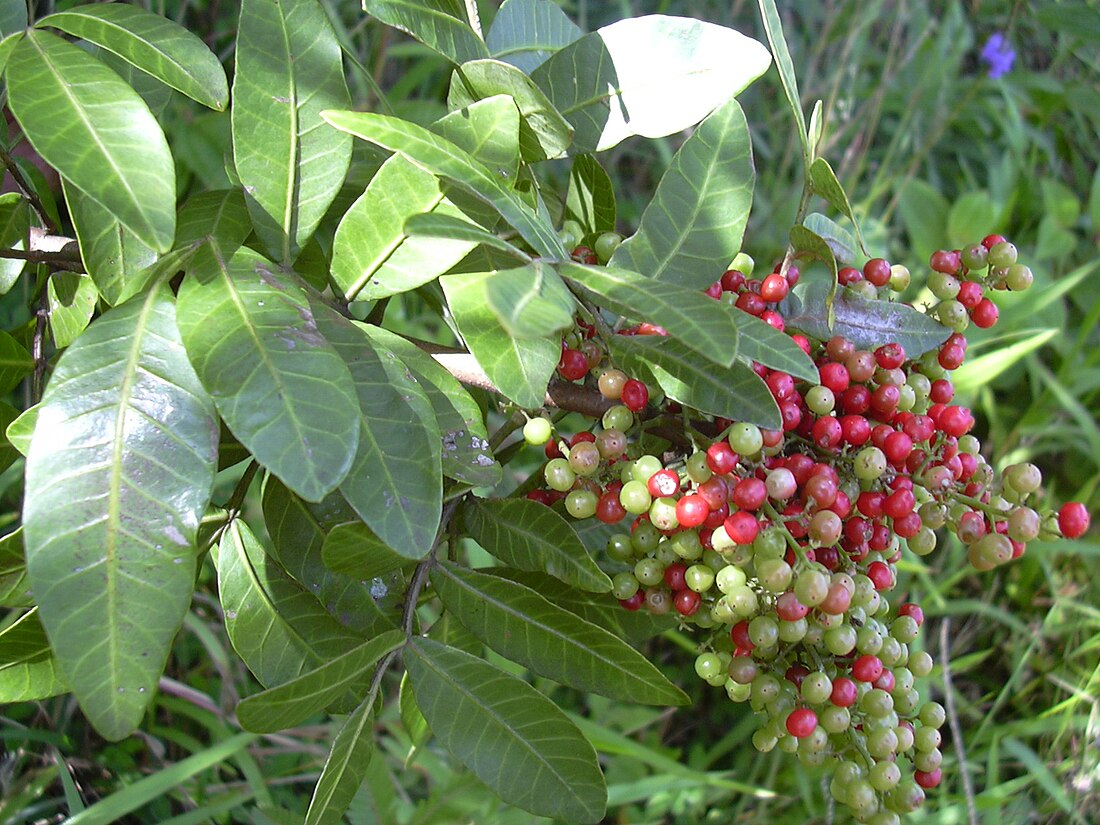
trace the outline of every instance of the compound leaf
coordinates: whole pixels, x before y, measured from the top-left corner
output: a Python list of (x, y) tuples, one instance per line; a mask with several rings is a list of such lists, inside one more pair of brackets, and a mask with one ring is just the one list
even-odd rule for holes
[(365, 11), (385, 23), (407, 33), (439, 54), (458, 64), (487, 57), (488, 50), (484, 42), (468, 21), (466, 7), (462, 0), (364, 0), (363, 7)]

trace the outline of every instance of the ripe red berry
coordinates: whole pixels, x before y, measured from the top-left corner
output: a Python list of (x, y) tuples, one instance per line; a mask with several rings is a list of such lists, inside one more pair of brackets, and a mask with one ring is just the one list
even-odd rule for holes
[(957, 274), (961, 266), (961, 257), (958, 251), (939, 250), (933, 253), (930, 259), (930, 267), (935, 271), (950, 275)]
[(843, 267), (837, 272), (838, 282), (841, 286), (847, 286), (853, 283), (863, 280), (863, 275), (859, 270), (852, 267)]
[(649, 394), (648, 389), (644, 383), (635, 379), (630, 379), (624, 384), (620, 400), (624, 406), (633, 412), (638, 413), (645, 409), (649, 400)]
[(901, 605), (898, 610), (899, 616), (909, 616), (915, 621), (918, 627), (922, 625), (924, 621), (924, 615), (923, 610), (918, 604), (909, 602)]
[(998, 234), (991, 234), (984, 238), (981, 243), (987, 250), (992, 248), (995, 244), (1006, 242), (1006, 238), (1002, 235)]
[(617, 523), (625, 517), (627, 512), (620, 502), (619, 492), (617, 490), (605, 492), (600, 498), (597, 503), (596, 514), (597, 519), (606, 524), (612, 524)]
[(936, 787), (941, 783), (942, 777), (942, 772), (941, 768), (937, 768), (930, 772), (914, 771), (914, 779), (919, 786), (926, 789), (931, 789)]
[(677, 592), (674, 598), (674, 607), (682, 616), (689, 616), (693, 615), (698, 611), (702, 600), (700, 594), (690, 589), (684, 589)]
[(973, 281), (966, 281), (961, 284), (956, 300), (969, 310), (974, 309), (983, 298), (983, 290), (980, 283)]
[(748, 512), (740, 511), (730, 515), (724, 522), (724, 529), (729, 536), (737, 545), (750, 545), (759, 533), (759, 525), (755, 516)]
[(723, 290), (729, 292), (738, 292), (745, 283), (745, 277), (740, 271), (734, 270), (728, 270), (722, 276), (719, 282)]
[(797, 738), (804, 738), (809, 736), (813, 733), (817, 726), (817, 715), (811, 708), (797, 708), (790, 713), (786, 720), (786, 730), (793, 736)]
[(681, 528), (691, 528), (699, 526), (706, 520), (710, 513), (709, 503), (699, 494), (688, 494), (679, 499), (676, 504), (676, 515)]
[(788, 294), (790, 286), (786, 278), (776, 273), (772, 273), (763, 280), (760, 290), (760, 296), (766, 301), (770, 303), (776, 303), (782, 301)]
[(599, 259), (594, 250), (586, 246), (577, 246), (572, 250), (571, 257), (576, 261), (584, 264), (595, 265), (599, 263)]
[(724, 439), (711, 444), (706, 451), (708, 468), (715, 474), (724, 475), (733, 471), (737, 465), (739, 457)]
[(987, 298), (983, 298), (974, 308), (971, 313), (971, 317), (975, 325), (983, 329), (992, 327), (997, 321), (999, 317), (999, 309), (992, 301)]
[(767, 488), (765, 483), (759, 479), (754, 477), (743, 479), (738, 482), (733, 490), (732, 497), (733, 503), (741, 510), (754, 511), (760, 508), (767, 499)]
[(889, 343), (880, 347), (873, 352), (878, 366), (884, 369), (895, 369), (899, 367), (904, 363), (906, 358), (904, 349), (899, 343)]
[(843, 364), (834, 362), (828, 362), (820, 366), (819, 371), (820, 383), (829, 389), (835, 394), (839, 394), (847, 390), (850, 384), (850, 376), (848, 370)]
[(1058, 524), (1063, 536), (1067, 538), (1077, 538), (1086, 532), (1090, 524), (1090, 515), (1084, 504), (1077, 502), (1071, 502), (1064, 505), (1058, 513)]
[(559, 373), (567, 380), (574, 381), (584, 378), (589, 369), (588, 360), (582, 351), (574, 349), (566, 348), (562, 352), (558, 366)]
[(858, 697), (858, 687), (854, 681), (846, 677), (839, 677), (833, 680), (830, 701), (833, 705), (840, 707), (850, 707), (855, 703)]
[(889, 262), (881, 258), (872, 258), (863, 266), (863, 275), (865, 279), (877, 287), (883, 287), (889, 282), (891, 275), (891, 266)]
[(776, 613), (781, 620), (790, 622), (797, 621), (809, 614), (810, 608), (799, 601), (796, 595), (793, 591), (788, 591), (780, 595), (776, 602)]
[(721, 281), (716, 281), (705, 290), (705, 294), (709, 297), (716, 299), (720, 298), (723, 291)]
[(683, 590), (686, 586), (685, 575), (687, 567), (683, 562), (674, 562), (664, 569), (664, 580), (672, 590), (677, 591)]
[(645, 596), (644, 590), (639, 589), (634, 595), (627, 599), (618, 601), (621, 606), (630, 611), (635, 611), (639, 610), (644, 602)]
[(883, 671), (883, 665), (881, 661), (877, 656), (866, 654), (857, 658), (852, 666), (852, 675), (856, 680), (864, 682), (873, 682), (881, 676)]

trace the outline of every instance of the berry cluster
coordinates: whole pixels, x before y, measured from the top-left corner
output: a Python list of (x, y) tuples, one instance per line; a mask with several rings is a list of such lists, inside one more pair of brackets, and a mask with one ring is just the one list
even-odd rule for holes
[[(921, 805), (925, 790), (940, 784), (942, 706), (922, 700), (914, 684), (934, 666), (930, 655), (914, 647), (924, 616), (919, 604), (890, 602), (903, 550), (922, 556), (935, 550), (938, 529), (947, 528), (966, 545), (972, 566), (985, 571), (1019, 557), (1031, 539), (1082, 535), (1090, 518), (1083, 504), (1069, 503), (1056, 514), (1035, 508), (1042, 473), (1032, 464), (1012, 465), (999, 477), (982, 456), (970, 409), (954, 404), (950, 373), (966, 360), (965, 326), (990, 327), (998, 318), (989, 290), (1027, 288), (1033, 278), (1004, 237), (992, 236), (965, 250), (936, 252), (928, 287), (939, 302), (928, 311), (952, 331), (941, 346), (926, 353), (907, 353), (897, 341), (862, 349), (841, 335), (821, 342), (796, 334), (791, 337), (817, 363), (818, 384), (754, 364), (781, 409), (782, 430), (764, 430), (752, 423), (710, 419), (716, 438), (679, 453), (640, 454), (633, 438), (651, 399), (647, 385), (604, 363), (606, 353), (585, 324), (563, 346), (559, 375), (576, 382), (598, 372), (597, 386), (605, 398), (617, 401), (594, 430), (555, 441), (549, 420), (533, 417), (523, 431), (529, 442), (547, 447), (543, 483), (528, 496), (549, 505), (560, 499), (573, 518), (630, 526), (608, 540), (607, 555), (623, 569), (613, 576), (613, 592), (625, 609), (677, 614), (706, 634), (695, 666), (699, 677), (765, 716), (752, 741), (761, 752), (779, 747), (811, 766), (835, 760), (832, 794), (860, 821), (886, 824)], [(800, 277), (794, 267), (752, 280), (750, 259), (724, 274), (706, 293), (785, 330), (780, 304)], [(861, 269), (841, 269), (840, 284), (869, 297), (909, 287), (909, 270), (874, 258)], [(663, 334), (660, 328), (642, 324), (619, 334)]]

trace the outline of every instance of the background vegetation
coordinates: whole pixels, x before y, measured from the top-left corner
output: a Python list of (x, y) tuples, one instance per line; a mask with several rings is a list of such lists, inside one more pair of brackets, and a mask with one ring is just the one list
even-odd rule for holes
[[(1017, 301), (1005, 300), (995, 334), (976, 335), (955, 386), (980, 416), (978, 434), (998, 465), (1028, 460), (1040, 465), (1057, 500), (1080, 499), (1096, 510), (1100, 469), (1100, 292), (1094, 285), (1100, 276), (1100, 6), (1095, 2), (800, 1), (785, 4), (785, 28), (807, 108), (821, 98), (827, 115), (824, 151), (851, 196), (873, 251), (918, 270), (932, 250), (1000, 231), (1015, 242), (1036, 273), (1036, 287)], [(912, 822), (1088, 822), (1100, 806), (1100, 542), (1088, 537), (1073, 543), (1033, 544), (1022, 560), (988, 576), (972, 572), (961, 547), (949, 543), (923, 563), (908, 562), (906, 591), (926, 607), (925, 639), (939, 662), (933, 684), (954, 718), (945, 746), (944, 784)], [(73, 822), (299, 822), (332, 737), (328, 723), (302, 727), (246, 751), (233, 739), (235, 702), (259, 688), (229, 648), (207, 570), (152, 712), (141, 733), (113, 745), (96, 737), (69, 697), (0, 709), (0, 823), (57, 822), (100, 800), (108, 801)], [(761, 757), (750, 746), (752, 715), (694, 677), (687, 639), (669, 632), (646, 651), (696, 702), (677, 712), (627, 706), (538, 683), (568, 708), (604, 757), (610, 795), (609, 821), (634, 823), (829, 822), (833, 816), (822, 780), (780, 752)], [(353, 823), (531, 822), (530, 814), (499, 809), (495, 798), (428, 744), (412, 749), (395, 702), (379, 715), (388, 735), (347, 818)], [(441, 115), (450, 67), (418, 44), (365, 17), (354, 3), (326, 3), (345, 46), (364, 69), (348, 73), (358, 107), (390, 108), (422, 123)], [(759, 179), (745, 248), (765, 265), (780, 256), (801, 189), (800, 152), (774, 70), (740, 97), (752, 129)], [(229, 140), (229, 114), (204, 112), (173, 96), (162, 120), (179, 162), (181, 191), (227, 185), (223, 160)], [(585, 29), (641, 13), (680, 14), (720, 23), (764, 39), (755, 3), (708, 0), (580, 2), (560, 4)], [(659, 141), (628, 140), (607, 155), (627, 234), (678, 144), (675, 137)], [(236, 3), (151, 0), (146, 5), (186, 24), (230, 62)], [(1011, 71), (992, 79), (980, 54), (990, 34), (1001, 32), (1016, 54)], [(0, 475), (0, 522), (17, 521), (22, 461)], [(28, 298), (17, 291), (0, 301), (0, 318), (7, 329), (22, 322)], [(410, 331), (428, 339), (443, 333), (424, 326), (414, 301), (395, 307)], [(39, 15), (74, 4), (40, 3)], [(496, 3), (481, 2), (483, 20), (490, 19)], [(223, 499), (236, 478), (220, 479)]]

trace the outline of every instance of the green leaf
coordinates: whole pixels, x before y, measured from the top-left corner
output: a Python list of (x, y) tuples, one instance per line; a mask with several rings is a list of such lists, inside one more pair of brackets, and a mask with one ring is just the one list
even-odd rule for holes
[(404, 644), (406, 635), (400, 630), (390, 630), (352, 649), (315, 669), (285, 683), (244, 699), (237, 707), (237, 717), (242, 727), (253, 732), (268, 733), (295, 727), (335, 702), (349, 690), (362, 683), (367, 672), (379, 659)]
[(966, 192), (951, 205), (947, 220), (947, 238), (943, 241), (955, 248), (959, 248), (976, 243), (995, 227), (1000, 210), (985, 190)]
[(5, 396), (23, 380), (34, 368), (34, 360), (29, 352), (8, 333), (0, 330), (0, 396)]
[(457, 220), (467, 220), (464, 215), (445, 198), (436, 177), (398, 154), (390, 158), (381, 167), (364, 192), (351, 206), (338, 226), (333, 244), (332, 275), (334, 281), (348, 300), (373, 300), (413, 289), (436, 278), (461, 260), (477, 244), (467, 239), (443, 239), (419, 236), (410, 237), (405, 224), (410, 217), (424, 213), (440, 214)]
[(373, 750), (373, 716), (374, 696), (368, 696), (347, 718), (337, 733), (328, 758), (316, 785), (305, 818), (304, 825), (335, 825), (343, 821), (342, 816), (362, 784)]
[(32, 608), (0, 632), (0, 703), (36, 701), (68, 692), (69, 688), (50, 649), (46, 634), (39, 619), (37, 608)]
[(15, 33), (20, 33), (28, 26), (27, 4), (22, 0), (3, 0), (0, 4), (0, 37), (6, 37)]
[(473, 102), (468, 106), (449, 113), (429, 126), (432, 131), (466, 151), (477, 161), (514, 185), (519, 173), (519, 111), (514, 100), (506, 95), (497, 95)]
[(23, 541), (23, 528), (21, 526), (0, 538), (0, 607), (10, 608), (15, 607), (29, 607), (33, 605), (33, 595), (27, 582), (25, 556)]
[(37, 421), (40, 404), (36, 404), (24, 411), (14, 420), (8, 426), (5, 431), (6, 437), (11, 445), (17, 449), (25, 458), (29, 452), (30, 444)]
[(548, 573), (566, 583), (583, 590), (603, 593), (611, 590), (611, 580), (592, 560), (569, 522), (555, 511), (539, 503), (525, 499), (470, 499), (463, 511), (464, 522), (471, 537), (486, 550), (507, 564), (522, 570)]
[(432, 731), (442, 744), (505, 801), (538, 815), (585, 823), (597, 823), (605, 816), (606, 788), (594, 750), (572, 722), (551, 702), (526, 683), (477, 658), (426, 638), (413, 638), (403, 654), (417, 702)]
[(789, 235), (791, 246), (798, 253), (797, 257), (820, 261), (826, 264), (831, 276), (825, 302), (828, 326), (832, 328), (834, 321), (834, 303), (838, 286), (838, 271), (836, 258), (831, 247), (827, 241), (804, 226), (796, 225), (791, 228)]
[(545, 217), (532, 211), (517, 193), (501, 182), (499, 177), (455, 144), (423, 128), (401, 119), (373, 113), (342, 111), (328, 111), (322, 116), (335, 127), (389, 150), (403, 155), (418, 165), (453, 182), (495, 208), (541, 256), (562, 259), (568, 257), (555, 230)]
[(363, 7), (366, 12), (387, 24), (407, 33), (437, 53), (457, 64), (488, 57), (488, 50), (484, 42), (467, 22), (466, 7), (461, 0), (363, 0)]
[(576, 155), (571, 168), (569, 184), (566, 197), (564, 218), (578, 223), (587, 235), (616, 230), (616, 205), (614, 192), (610, 178), (594, 156), (587, 154)]
[(443, 471), (446, 476), (474, 486), (495, 486), (501, 478), (502, 470), (489, 448), (488, 436), (481, 409), (455, 377), (424, 351), (399, 336), (380, 327), (363, 326), (376, 348), (384, 348), (394, 353), (413, 374), (428, 397), (434, 411), (441, 434)]
[(112, 52), (129, 63), (200, 103), (216, 110), (224, 110), (228, 102), (228, 88), (225, 73), (218, 59), (199, 37), (171, 20), (135, 6), (117, 3), (80, 6), (49, 15), (37, 21), (36, 26), (51, 26)]
[(807, 133), (807, 139), (810, 156), (816, 159), (819, 146), (823, 135), (824, 127), (823, 101), (819, 99), (816, 101), (812, 110)]
[(500, 328), (497, 317), (488, 304), (487, 282), (492, 276), (491, 272), (458, 275), (450, 275), (440, 280), (456, 323), (470, 351), (491, 381), (503, 394), (522, 407), (532, 409), (543, 406), (547, 386), (560, 357), (560, 342), (554, 337), (516, 339)]
[(718, 107), (730, 100), (766, 71), (771, 60), (763, 45), (729, 28), (686, 17), (650, 15), (619, 20), (564, 47), (533, 71), (532, 78), (544, 91), (551, 102), (574, 128), (573, 152), (605, 151), (633, 134), (656, 139), (693, 126)]
[(608, 267), (591, 266), (567, 262), (559, 265), (559, 271), (563, 277), (596, 296), (596, 303), (621, 315), (645, 320), (663, 327), (674, 337), (707, 359), (724, 366), (730, 366), (737, 356), (737, 332), (726, 309), (702, 292), (673, 283), (651, 279), (630, 270)]
[(414, 215), (405, 222), (405, 231), (409, 237), (424, 237), (448, 239), (492, 247), (508, 253), (525, 262), (533, 260), (529, 255), (503, 238), (464, 218), (441, 214), (438, 210), (426, 213)]
[(189, 273), (179, 291), (179, 323), (184, 345), (200, 379), (214, 398), (222, 418), (239, 441), (293, 491), (310, 501), (319, 501), (342, 481), (352, 464), (359, 438), (359, 410), (349, 370), (318, 330), (314, 314), (297, 283), (255, 252), (243, 247), (227, 260), (215, 255), (195, 260), (213, 265), (210, 271)]
[(860, 249), (865, 251), (865, 247), (858, 222), (851, 207), (848, 197), (827, 160), (819, 157), (812, 161), (809, 172), (811, 183), (814, 192), (822, 197), (831, 205), (851, 221), (854, 226)]
[(1032, 352), (1040, 348), (1060, 334), (1059, 329), (1034, 329), (1019, 333), (1022, 340), (1007, 346), (1001, 340), (996, 348), (980, 355), (970, 354), (965, 363), (951, 374), (951, 380), (957, 391), (963, 393), (973, 391), (990, 384), (996, 377), (1010, 368)]
[(98, 291), (94, 282), (90, 277), (76, 273), (59, 271), (50, 277), (47, 289), (47, 297), (50, 311), (49, 324), (55, 346), (59, 349), (67, 347), (83, 333), (92, 319), (98, 297)]
[(793, 115), (798, 136), (802, 146), (806, 172), (809, 176), (813, 150), (808, 139), (807, 129), (797, 84), (795, 69), (787, 46), (779, 13), (774, 0), (757, 0), (760, 10), (765, 30), (789, 107)]
[(739, 355), (743, 358), (763, 364), (774, 370), (780, 370), (802, 380), (817, 384), (819, 380), (819, 373), (812, 359), (792, 340), (791, 336), (776, 329), (758, 318), (731, 308), (739, 334)]
[(78, 241), (85, 269), (95, 284), (97, 290), (107, 303), (114, 305), (125, 301), (144, 286), (138, 276), (157, 260), (156, 251), (138, 239), (134, 233), (127, 229), (109, 212), (70, 183), (62, 179), (63, 191)]
[(854, 236), (850, 232), (827, 217), (818, 213), (810, 213), (803, 221), (803, 227), (823, 240), (838, 263), (855, 266), (860, 259), (868, 257), (862, 254), (859, 244)]
[(518, 338), (535, 338), (552, 335), (572, 326), (576, 301), (557, 273), (548, 265), (536, 261), (526, 266), (489, 273), (485, 286), (487, 301), (506, 332)]
[(697, 355), (675, 340), (660, 336), (616, 336), (611, 345), (613, 357), (628, 371), (637, 372), (648, 368), (666, 395), (687, 406), (702, 412), (739, 421), (747, 421), (768, 429), (782, 429), (782, 420), (777, 404), (766, 384), (747, 364), (737, 361), (726, 369), (701, 361)]
[(500, 8), (486, 36), (486, 45), (493, 56), (513, 65), (528, 74), (548, 59), (552, 54), (583, 36), (583, 31), (571, 21), (558, 5), (550, 0), (507, 0)]
[(76, 46), (46, 31), (29, 31), (15, 48), (5, 72), (11, 109), (35, 150), (62, 176), (109, 211), (140, 240), (160, 253), (171, 247), (175, 223), (175, 172), (171, 153), (159, 124), (139, 96), (111, 70)]
[(226, 629), (234, 649), (263, 686), (270, 687), (287, 682), (339, 656), (363, 641), (357, 634), (340, 625), (313, 595), (297, 582), (267, 553), (246, 524), (237, 518), (222, 537), (215, 561), (218, 573), (218, 590), (225, 616)]
[(453, 75), (447, 102), (450, 109), (460, 109), (480, 100), (503, 94), (512, 98), (520, 112), (519, 143), (522, 157), (530, 162), (563, 156), (572, 141), (573, 128), (557, 110), (535, 83), (522, 71), (506, 62), (490, 59), (483, 59), (462, 64)]
[(434, 544), (441, 514), (442, 500), (441, 439), (429, 401), (407, 369), (391, 354), (376, 352), (363, 331), (326, 306), (314, 302), (314, 311), (320, 328), (350, 370), (359, 405), (360, 438), (353, 464), (339, 489), (364, 523), (395, 552), (415, 560), (425, 556)]
[(306, 503), (292, 493), (277, 479), (269, 476), (264, 482), (262, 504), (265, 524), (272, 539), (273, 557), (281, 567), (305, 589), (314, 595), (338, 623), (364, 637), (371, 637), (393, 625), (371, 594), (373, 583), (341, 574), (328, 568), (323, 559), (323, 548), (329, 534), (336, 524), (354, 519), (355, 513), (337, 491), (316, 504)]
[(407, 769), (416, 750), (428, 741), (431, 735), (430, 729), (418, 706), (406, 672), (402, 676), (399, 691), (399, 708), (402, 724), (412, 744), (410, 751), (405, 763)]
[[(20, 193), (13, 192), (0, 195), (0, 247), (25, 250), (30, 224), (30, 209), (26, 200)], [(5, 258), (0, 260), (0, 295), (7, 294), (25, 269), (27, 261)]]
[(361, 522), (349, 522), (334, 527), (324, 539), (322, 554), (325, 566), (335, 572), (346, 574), (368, 582), (410, 563), (408, 558), (392, 550)]
[(688, 697), (664, 677), (647, 659), (614, 635), (549, 602), (533, 590), (515, 582), (481, 573), (447, 562), (441, 562), (432, 570), (431, 581), (445, 608), (453, 613), (467, 629), (493, 650), (541, 675), (573, 688), (628, 702), (664, 705), (683, 705), (689, 702)]
[(186, 614), (194, 584), (195, 544), (199, 523), (210, 499), (217, 459), (217, 421), (212, 404), (183, 353), (170, 290), (163, 285), (106, 313), (63, 354), (45, 392), (27, 459), (24, 517), (28, 573), (53, 650), (83, 710), (100, 733), (111, 740), (122, 739), (138, 725), (154, 693), (172, 642)]
[[(5, 470), (13, 464), (20, 456), (19, 450), (6, 439), (0, 437), (0, 471)], [(4, 402), (0, 402), (0, 433), (4, 430), (21, 415), (21, 411)], [(0, 592), (2, 592), (2, 586), (0, 586)]]
[(873, 349), (891, 341), (901, 344), (909, 358), (915, 358), (946, 340), (951, 331), (924, 313), (900, 302), (864, 298), (846, 289), (839, 290), (834, 303), (835, 324), (830, 327), (827, 321), (826, 301), (829, 289), (828, 284), (818, 282), (799, 287), (794, 293), (799, 301), (790, 314), (784, 315), (788, 329), (797, 330), (819, 340), (827, 340), (834, 335), (842, 335), (852, 341), (858, 349)]
[(231, 256), (252, 232), (252, 226), (243, 191), (240, 187), (201, 192), (188, 199), (178, 212), (175, 245), (179, 247), (198, 241), (204, 241), (216, 247), (223, 257)]
[(740, 249), (751, 206), (755, 175), (747, 123), (737, 100), (730, 100), (708, 117), (680, 147), (658, 185), (655, 195), (643, 213), (637, 232), (618, 247), (609, 262), (610, 266), (636, 271), (648, 277), (694, 289), (703, 289), (714, 281)]
[(325, 126), (319, 117), (322, 110), (350, 106), (339, 43), (323, 7), (315, 0), (282, 3), (277, 0), (243, 0), (237, 36), (231, 115), (235, 168), (246, 194), (256, 232), (277, 261), (289, 264), (310, 238), (340, 188), (350, 164), (352, 141)]

